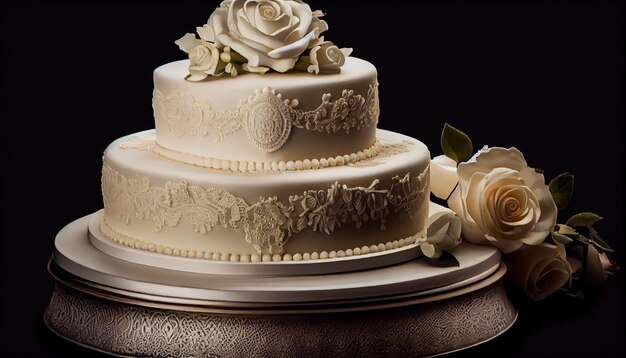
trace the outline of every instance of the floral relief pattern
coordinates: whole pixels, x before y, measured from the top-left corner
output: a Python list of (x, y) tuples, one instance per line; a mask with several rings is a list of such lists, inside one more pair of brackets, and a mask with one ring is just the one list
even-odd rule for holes
[(265, 249), (272, 253), (281, 253), (285, 244), (291, 236), (307, 228), (329, 234), (344, 224), (353, 223), (358, 227), (369, 221), (379, 221), (381, 229), (385, 228), (386, 218), (390, 210), (405, 212), (411, 219), (426, 201), (429, 173), (428, 168), (417, 177), (410, 174), (393, 177), (389, 188), (379, 188), (379, 180), (374, 180), (369, 187), (349, 187), (336, 182), (327, 190), (308, 190), (299, 195), (290, 196), (287, 203), (280, 202), (277, 197), (261, 198), (252, 205), (223, 189), (202, 187), (189, 184), (185, 181), (167, 182), (164, 187), (152, 186), (148, 178), (138, 175), (128, 177), (105, 164), (102, 171), (102, 187), (105, 211), (116, 212), (124, 223), (129, 224), (133, 219), (152, 220), (155, 231), (160, 231), (165, 227), (174, 227), (185, 221), (197, 233), (205, 234), (217, 225), (226, 228), (243, 230), (246, 241), (260, 253)]
[(379, 117), (378, 82), (373, 82), (369, 87), (367, 95), (356, 94), (353, 90), (344, 90), (340, 98), (332, 100), (329, 93), (323, 95), (321, 104), (315, 109), (308, 111), (296, 109), (299, 104), (298, 100), (283, 99), (276, 91), (268, 88), (256, 91), (254, 95), (235, 109), (219, 112), (214, 112), (210, 103), (196, 101), (190, 93), (176, 92), (166, 95), (156, 88), (153, 93), (153, 106), (155, 119), (167, 123), (169, 129), (176, 137), (191, 136), (207, 136), (210, 132), (218, 143), (226, 137), (243, 129), (254, 146), (270, 153), (280, 148), (288, 138), (292, 127), (314, 131), (332, 133), (342, 131), (348, 133), (353, 130), (376, 125)]
[[(513, 324), (517, 315), (513, 304), (508, 300), (503, 284), (499, 282), (485, 288), (443, 301), (407, 306), (395, 309), (363, 311), (339, 314), (340, 319), (328, 318), (335, 316), (321, 314), (291, 315), (240, 315), (164, 310), (100, 299), (57, 285), (45, 314), (45, 319), (49, 327), (63, 337), (102, 350), (126, 356), (176, 357), (232, 357), (243, 356), (266, 357), (303, 357), (352, 356), (356, 352), (367, 352), (369, 356), (431, 356), (477, 344), (500, 334)], [(334, 337), (344, 337), (345, 344), (338, 344)]]

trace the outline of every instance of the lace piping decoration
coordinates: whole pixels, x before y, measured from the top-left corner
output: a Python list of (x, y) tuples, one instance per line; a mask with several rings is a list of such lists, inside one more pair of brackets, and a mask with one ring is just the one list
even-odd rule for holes
[(171, 94), (165, 95), (156, 88), (153, 92), (152, 104), (155, 118), (168, 124), (169, 129), (176, 137), (191, 136), (207, 136), (210, 132), (218, 143), (226, 137), (243, 129), (253, 145), (262, 150), (269, 152), (277, 151), (287, 140), (293, 127), (307, 130), (332, 133), (342, 130), (349, 134), (350, 130), (376, 125), (379, 117), (378, 82), (373, 82), (370, 86), (366, 96), (355, 94), (353, 90), (343, 90), (341, 97), (331, 101), (331, 94), (327, 93), (322, 96), (322, 103), (315, 109), (308, 111), (296, 109), (299, 104), (298, 100), (283, 99), (282, 95), (267, 87), (261, 90), (256, 90), (254, 95), (235, 109), (219, 112), (214, 112), (210, 103), (206, 101), (200, 102), (196, 101), (191, 94), (177, 91)]
[(409, 174), (393, 177), (389, 188), (379, 188), (379, 179), (374, 180), (369, 187), (349, 187), (336, 182), (327, 190), (308, 190), (299, 195), (290, 196), (287, 203), (280, 202), (277, 197), (262, 198), (251, 204), (223, 189), (203, 187), (189, 184), (185, 181), (167, 182), (164, 187), (153, 186), (147, 177), (138, 175), (127, 177), (105, 164), (102, 171), (102, 189), (105, 209), (116, 211), (124, 223), (129, 224), (133, 219), (152, 220), (155, 231), (160, 231), (165, 227), (174, 227), (180, 224), (190, 225), (196, 233), (207, 234), (215, 225), (244, 231), (246, 242), (250, 244), (260, 253), (264, 250), (274, 253), (282, 253), (285, 244), (291, 236), (307, 228), (329, 234), (343, 224), (354, 223), (357, 228), (367, 221), (378, 221), (382, 230), (385, 226), (385, 220), (390, 210), (401, 211), (413, 218), (426, 200), (429, 176), (429, 168), (416, 177)]

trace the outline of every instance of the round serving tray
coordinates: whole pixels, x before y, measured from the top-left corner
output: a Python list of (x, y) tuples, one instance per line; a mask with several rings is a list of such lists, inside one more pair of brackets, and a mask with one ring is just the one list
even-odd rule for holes
[(249, 262), (231, 262), (215, 261), (202, 258), (191, 258), (161, 254), (129, 247), (113, 241), (105, 236), (100, 229), (100, 221), (103, 210), (92, 214), (89, 224), (89, 238), (92, 245), (108, 255), (127, 261), (144, 265), (173, 270), (205, 274), (263, 276), (273, 275), (288, 276), (313, 275), (355, 271), (387, 266), (415, 259), (422, 255), (416, 244), (407, 245), (400, 248), (364, 255), (327, 259), (303, 261), (288, 261), (253, 263)]
[(459, 263), (459, 267), (436, 267), (422, 258), (390, 266), (367, 270), (323, 275), (277, 276), (241, 276), (206, 274), (166, 269), (134, 263), (110, 256), (92, 245), (87, 233), (87, 227), (94, 214), (77, 220), (62, 229), (56, 237), (53, 255), (55, 264), (65, 272), (74, 276), (74, 281), (83, 281), (101, 290), (120, 295), (163, 302), (187, 304), (191, 301), (240, 303), (249, 305), (324, 302), (344, 300), (361, 300), (370, 298), (409, 294), (430, 294), (459, 288), (481, 280), (490, 275), (498, 269), (501, 257), (499, 251), (490, 247), (464, 244), (452, 251)]

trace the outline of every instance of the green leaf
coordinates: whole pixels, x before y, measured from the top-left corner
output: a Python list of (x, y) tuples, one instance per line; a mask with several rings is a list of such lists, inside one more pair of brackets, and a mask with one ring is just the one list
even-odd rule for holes
[(591, 227), (589, 227), (589, 234), (591, 241), (592, 244), (598, 248), (604, 251), (610, 252), (614, 252), (614, 250), (599, 236), (598, 231)]
[(571, 218), (567, 220), (566, 225), (573, 227), (580, 227), (584, 226), (589, 227), (593, 225), (603, 219), (596, 214), (589, 212), (582, 212), (572, 216)]
[(565, 235), (553, 231), (551, 234), (552, 237), (555, 242), (563, 244), (568, 244), (574, 241), (572, 239)]
[(446, 123), (444, 126), (441, 137), (441, 146), (444, 154), (450, 158), (456, 161), (457, 165), (462, 162), (471, 158), (473, 154), (473, 147), (472, 142), (466, 134)]
[(577, 235), (572, 237), (574, 240), (580, 243), (585, 244), (589, 244), (590, 240), (588, 238), (581, 234), (579, 234)]
[(248, 61), (248, 60), (237, 52), (231, 49), (230, 54), (234, 62), (243, 63), (249, 62)]
[(574, 229), (571, 227), (564, 224), (557, 224), (556, 226), (557, 230), (556, 230), (559, 234), (566, 235), (578, 235), (578, 234), (575, 229)]
[(574, 177), (570, 172), (566, 172), (559, 175), (550, 181), (549, 185), (549, 189), (552, 196), (556, 205), (558, 210), (562, 210), (566, 207), (570, 200), (573, 192), (574, 184)]

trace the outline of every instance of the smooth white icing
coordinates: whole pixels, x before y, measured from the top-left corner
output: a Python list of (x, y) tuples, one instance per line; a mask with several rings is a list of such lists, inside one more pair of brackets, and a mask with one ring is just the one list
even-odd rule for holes
[(173, 161), (200, 167), (212, 169), (219, 169), (225, 171), (252, 172), (285, 171), (304, 170), (317, 169), (332, 166), (353, 164), (376, 156), (383, 149), (380, 143), (376, 142), (370, 147), (355, 153), (340, 155), (333, 158), (308, 159), (284, 162), (285, 161), (273, 162), (275, 161), (258, 162), (239, 160), (229, 160), (217, 158), (203, 157), (185, 153), (176, 152), (163, 147), (158, 144), (155, 139), (155, 134), (153, 130), (149, 130), (133, 136), (131, 140), (122, 144), (122, 148), (135, 149), (140, 149), (148, 152), (154, 156)]
[[(388, 131), (378, 130), (379, 141), (384, 145), (401, 143), (406, 146), (406, 151), (379, 158), (373, 158), (362, 165), (353, 166), (329, 167), (317, 170), (270, 173), (248, 173), (213, 171), (156, 158), (145, 151), (121, 148), (121, 144), (129, 140), (127, 136), (114, 142), (105, 151), (104, 164), (137, 183), (147, 179), (151, 186), (165, 187), (168, 183), (185, 182), (199, 187), (224, 189), (249, 203), (257, 202), (260, 197), (276, 197), (280, 202), (287, 203), (290, 197), (311, 190), (325, 190), (335, 182), (352, 187), (368, 187), (376, 180), (382, 189), (390, 187), (394, 177), (408, 175), (426, 179), (430, 155), (425, 145), (415, 139)], [(374, 220), (368, 221), (358, 228), (353, 224), (346, 224), (334, 230), (331, 235), (306, 229), (294, 234), (285, 245), (281, 255), (312, 252), (310, 259), (335, 251), (361, 246), (361, 254), (386, 250), (386, 242), (407, 238), (423, 231), (428, 210), (428, 190), (426, 187), (413, 218), (401, 210), (390, 210), (386, 218), (383, 231), (379, 222)], [(246, 241), (242, 232), (217, 225), (205, 233), (195, 232), (190, 225), (162, 226), (160, 231), (156, 231), (152, 218), (124, 217), (117, 206), (105, 206), (105, 219), (110, 227), (121, 234), (155, 246), (156, 251), (160, 244), (166, 254), (181, 255), (180, 250), (210, 252), (231, 253), (253, 255), (259, 253)], [(226, 258), (221, 255), (219, 259), (230, 260), (230, 256)], [(278, 252), (265, 252), (274, 256)]]

